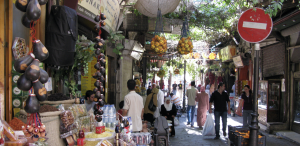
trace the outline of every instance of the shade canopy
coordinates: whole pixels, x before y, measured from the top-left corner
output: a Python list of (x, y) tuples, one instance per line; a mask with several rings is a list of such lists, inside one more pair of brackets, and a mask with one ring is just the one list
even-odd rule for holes
[(160, 8), (162, 16), (168, 13), (173, 12), (179, 4), (180, 2), (180, 0), (138, 0), (135, 5), (134, 7), (141, 13), (146, 16), (151, 17), (157, 17), (158, 6)]

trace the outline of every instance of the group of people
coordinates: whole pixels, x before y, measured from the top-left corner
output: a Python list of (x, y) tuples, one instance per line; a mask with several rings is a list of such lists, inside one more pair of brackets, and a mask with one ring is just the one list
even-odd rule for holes
[[(142, 131), (143, 127), (143, 120), (149, 122), (153, 125), (154, 120), (159, 116), (164, 116), (168, 120), (172, 121), (171, 132), (171, 136), (175, 136), (174, 120), (177, 114), (177, 107), (181, 105), (182, 98), (179, 97), (174, 94), (174, 90), (176, 87), (176, 91), (182, 90), (182, 84), (173, 87), (173, 91), (170, 96), (164, 97), (164, 93), (154, 84), (152, 84), (151, 89), (146, 92), (149, 92), (144, 105), (143, 99), (140, 95), (135, 92), (136, 83), (133, 79), (129, 79), (127, 83), (129, 93), (125, 96), (124, 101), (121, 101), (119, 105), (120, 109), (118, 113), (124, 116), (130, 116), (132, 119), (132, 132), (138, 132)], [(195, 81), (191, 81), (191, 87), (187, 90), (186, 95), (188, 99), (187, 110), (187, 125), (191, 125), (191, 127), (194, 127), (195, 108), (198, 102), (197, 117), (197, 125), (201, 130), (205, 123), (206, 119), (206, 115), (207, 111), (212, 114), (212, 104), (214, 104), (215, 129), (216, 135), (215, 139), (219, 139), (220, 135), (220, 117), (222, 117), (223, 135), (226, 136), (227, 114), (231, 114), (230, 106), (230, 102), (228, 94), (225, 90), (225, 85), (221, 81), (218, 85), (217, 90), (207, 93), (204, 86), (200, 87), (200, 93), (196, 87), (195, 89)], [(252, 92), (249, 85), (244, 85), (244, 91), (241, 96), (243, 104), (243, 126), (248, 127), (251, 123), (251, 117), (253, 102), (253, 97)], [(91, 91), (86, 91), (86, 98), (85, 102), (87, 110), (91, 110), (94, 105), (93, 99), (96, 94)], [(156, 107), (156, 110), (151, 109), (149, 105)], [(182, 93), (177, 94), (181, 95)]]

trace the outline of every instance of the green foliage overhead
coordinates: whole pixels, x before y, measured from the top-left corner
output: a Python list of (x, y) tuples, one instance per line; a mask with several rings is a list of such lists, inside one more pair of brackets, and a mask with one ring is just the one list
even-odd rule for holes
[(111, 44), (112, 49), (113, 47), (113, 52), (118, 55), (122, 55), (121, 51), (124, 47), (122, 43), (122, 40), (126, 38), (125, 37), (122, 33), (124, 32), (120, 31), (113, 32), (115, 31), (113, 31), (111, 29), (108, 37), (106, 41), (107, 41), (107, 43)]

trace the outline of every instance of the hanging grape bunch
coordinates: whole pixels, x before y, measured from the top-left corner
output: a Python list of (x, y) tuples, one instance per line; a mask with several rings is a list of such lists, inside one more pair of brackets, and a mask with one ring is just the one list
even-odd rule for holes
[(93, 77), (94, 78), (98, 80), (94, 83), (95, 89), (94, 88), (95, 95), (95, 101), (97, 102), (94, 106), (94, 112), (95, 118), (97, 122), (101, 122), (102, 120), (103, 110), (100, 108), (104, 106), (104, 86), (103, 86), (105, 82), (105, 65), (106, 63), (105, 56), (101, 51), (105, 42), (101, 37), (101, 27), (104, 27), (106, 24), (104, 20), (106, 19), (106, 16), (102, 13), (99, 14), (101, 15), (97, 15), (94, 19), (95, 21), (99, 23), (100, 24), (95, 25), (95, 29), (100, 32), (99, 33), (99, 34), (94, 40), (94, 41), (96, 44), (94, 45), (95, 51), (95, 55), (97, 59), (97, 63), (94, 66), (94, 67), (97, 71), (92, 75)]
[(16, 0), (15, 4), (16, 8), (25, 13), (22, 18), (22, 24), (26, 27), (32, 30), (31, 37), (32, 35), (33, 50), (30, 54), (15, 61), (14, 66), (15, 70), (20, 73), (23, 73), (19, 78), (17, 82), (17, 87), (21, 90), (26, 91), (30, 90), (30, 94), (27, 100), (26, 99), (26, 104), (24, 108), (26, 112), (30, 114), (27, 121), (28, 125), (22, 128), (24, 133), (28, 137), (32, 137), (33, 141), (37, 141), (41, 137), (45, 137), (46, 134), (45, 129), (45, 125), (41, 123), (39, 118), (38, 113), (40, 106), (39, 101), (43, 101), (47, 99), (47, 91), (43, 84), (47, 82), (49, 77), (47, 72), (39, 67), (39, 62), (47, 59), (49, 55), (47, 48), (42, 44), (40, 40), (35, 40), (35, 32), (34, 27), (41, 15), (41, 9), (40, 5), (45, 5), (49, 0)]

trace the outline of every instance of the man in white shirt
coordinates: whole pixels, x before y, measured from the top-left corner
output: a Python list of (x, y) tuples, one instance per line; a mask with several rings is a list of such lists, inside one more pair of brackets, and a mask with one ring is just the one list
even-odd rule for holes
[(157, 98), (157, 109), (154, 114), (154, 116), (156, 119), (159, 115), (160, 117), (160, 112), (161, 108), (160, 110), (162, 104), (164, 104), (164, 95), (163, 90), (162, 92), (159, 86), (155, 86), (158, 88), (156, 89), (160, 89), (159, 90)]
[(171, 92), (170, 96), (173, 103), (177, 106), (181, 106), (181, 99), (177, 96), (172, 93)]
[(144, 111), (143, 99), (140, 95), (135, 92), (136, 83), (133, 79), (129, 79), (127, 83), (127, 86), (130, 91), (125, 97), (124, 99), (123, 116), (127, 116), (131, 117), (132, 121), (132, 131), (134, 132), (138, 132), (142, 130), (142, 122)]
[(195, 115), (194, 117), (196, 103), (195, 100), (198, 90), (195, 87), (195, 81), (192, 81), (191, 84), (191, 88), (187, 90), (188, 103), (187, 114), (188, 121), (187, 125), (191, 124), (191, 127), (195, 127), (193, 125), (194, 122), (193, 122)]

